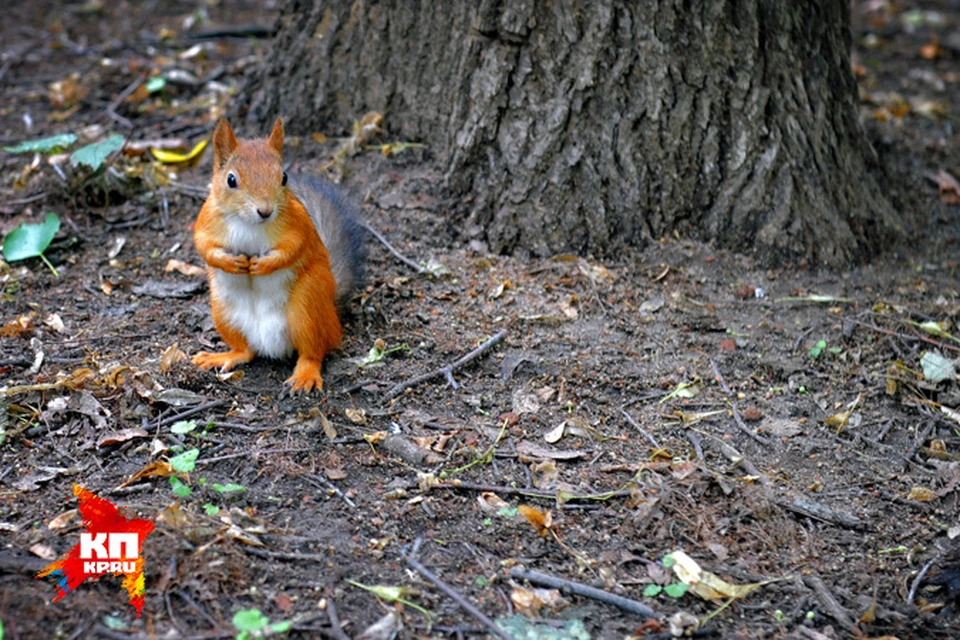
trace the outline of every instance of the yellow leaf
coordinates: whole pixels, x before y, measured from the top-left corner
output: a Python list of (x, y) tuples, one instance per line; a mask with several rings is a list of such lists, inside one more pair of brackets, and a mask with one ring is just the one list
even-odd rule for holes
[(193, 147), (190, 151), (185, 154), (157, 148), (151, 148), (150, 150), (155, 159), (164, 164), (177, 164), (186, 163), (198, 159), (208, 144), (208, 139), (203, 139)]
[(534, 507), (526, 505), (519, 505), (518, 510), (538, 532), (541, 537), (545, 537), (552, 525), (552, 515), (550, 511), (542, 511)]
[(912, 487), (907, 496), (908, 499), (915, 500), (921, 502), (931, 502), (935, 500), (937, 496), (932, 490), (922, 487)]

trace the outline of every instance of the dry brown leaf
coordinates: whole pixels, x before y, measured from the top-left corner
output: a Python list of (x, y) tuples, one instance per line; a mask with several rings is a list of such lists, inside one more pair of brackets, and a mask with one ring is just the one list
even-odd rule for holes
[(318, 412), (317, 419), (325, 435), (328, 439), (332, 439), (336, 438), (338, 434), (336, 428), (322, 412)]
[(489, 514), (493, 513), (494, 514), (504, 509), (508, 509), (510, 505), (498, 495), (492, 492), (482, 492), (477, 498), (478, 504), (481, 511)]
[(177, 259), (169, 259), (164, 268), (164, 272), (168, 272), (176, 271), (184, 275), (192, 277), (202, 277), (206, 274), (206, 270), (201, 267), (187, 263)]
[(22, 314), (13, 319), (0, 329), (0, 337), (18, 337), (32, 332), (34, 328), (33, 320), (37, 312), (31, 312), (27, 314)]
[(44, 318), (44, 324), (51, 328), (58, 333), (63, 333), (65, 330), (65, 326), (59, 314), (53, 313)]
[(367, 422), (365, 410), (349, 408), (344, 410), (345, 415), (349, 421), (355, 424), (363, 425)]
[(187, 360), (187, 354), (178, 348), (178, 343), (175, 342), (162, 353), (159, 365), (159, 370), (161, 373), (165, 373), (171, 370), (174, 365)]
[(48, 524), (48, 529), (53, 530), (63, 529), (78, 522), (79, 512), (77, 509), (72, 509), (55, 516)]
[(941, 170), (935, 174), (926, 174), (929, 179), (938, 185), (939, 193), (941, 200), (944, 204), (956, 204), (960, 203), (960, 182), (946, 170)]
[(119, 444), (135, 438), (145, 438), (150, 436), (145, 430), (138, 428), (129, 428), (121, 431), (112, 433), (105, 436), (98, 441), (97, 446), (100, 447)]
[(29, 547), (29, 551), (41, 559), (51, 561), (55, 559), (57, 555), (53, 548), (48, 545), (41, 543), (37, 543)]
[(526, 505), (519, 505), (518, 510), (537, 531), (541, 537), (545, 537), (550, 530), (552, 525), (552, 514), (549, 510), (543, 511), (534, 507)]
[(554, 486), (559, 477), (559, 472), (555, 460), (545, 460), (531, 465), (532, 484), (539, 489), (547, 489)]
[(153, 477), (170, 477), (175, 473), (171, 464), (166, 461), (154, 461), (133, 475), (126, 481), (119, 486), (122, 488), (128, 486), (144, 478)]

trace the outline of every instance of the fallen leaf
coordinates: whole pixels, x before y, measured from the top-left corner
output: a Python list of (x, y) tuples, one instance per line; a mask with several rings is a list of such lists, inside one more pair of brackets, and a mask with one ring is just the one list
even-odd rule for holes
[(48, 545), (41, 543), (37, 543), (29, 547), (29, 551), (41, 559), (51, 561), (57, 558), (57, 553)]
[(947, 170), (941, 170), (935, 174), (927, 174), (927, 178), (938, 185), (939, 193), (941, 200), (944, 204), (956, 204), (960, 203), (960, 183)]
[(47, 527), (51, 530), (56, 530), (63, 529), (76, 523), (77, 523), (79, 516), (79, 509), (71, 509), (56, 516), (48, 522)]
[(543, 511), (534, 507), (526, 505), (519, 505), (518, 510), (537, 531), (541, 537), (545, 537), (547, 533), (551, 528), (552, 524), (552, 514), (549, 510)]
[(166, 373), (170, 371), (174, 365), (187, 360), (188, 358), (186, 353), (179, 349), (178, 344), (176, 342), (163, 351), (161, 356), (159, 366), (159, 371), (162, 373)]
[(138, 428), (129, 428), (121, 431), (112, 433), (105, 436), (98, 440), (97, 446), (102, 447), (119, 444), (135, 438), (145, 438), (150, 436), (145, 430)]
[(931, 502), (937, 499), (936, 494), (930, 489), (922, 487), (913, 487), (907, 495), (907, 499), (923, 502)]
[(142, 469), (134, 474), (127, 480), (120, 485), (121, 488), (131, 485), (142, 479), (152, 477), (169, 477), (175, 474), (173, 467), (170, 462), (158, 460), (150, 463)]
[(202, 267), (190, 264), (177, 259), (169, 259), (164, 268), (164, 272), (170, 272), (175, 271), (184, 275), (192, 277), (202, 277), (206, 274), (206, 270)]
[(490, 492), (482, 492), (477, 498), (479, 507), (482, 512), (490, 514), (495, 514), (502, 510), (510, 508), (510, 505), (497, 494)]
[(674, 562), (672, 568), (674, 573), (679, 580), (690, 587), (690, 591), (705, 600), (714, 600), (730, 598), (742, 598), (770, 581), (740, 585), (729, 583), (713, 573), (704, 570), (682, 550), (676, 550), (669, 554)]
[(367, 420), (365, 410), (361, 409), (348, 408), (343, 411), (349, 421), (355, 424), (362, 425), (366, 424)]

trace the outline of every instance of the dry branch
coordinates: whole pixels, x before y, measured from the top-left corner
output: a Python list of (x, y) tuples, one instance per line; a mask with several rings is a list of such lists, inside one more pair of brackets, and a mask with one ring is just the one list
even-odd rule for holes
[(407, 389), (441, 376), (445, 377), (454, 389), (460, 388), (451, 374), (476, 359), (484, 355), (505, 338), (507, 330), (503, 329), (478, 347), (451, 364), (445, 366), (430, 372), (407, 380), (396, 385), (383, 395), (384, 403), (395, 397)]
[(642, 616), (646, 618), (658, 618), (656, 612), (645, 604), (591, 586), (530, 570), (514, 567), (510, 572), (511, 577), (528, 581), (530, 583), (557, 589), (562, 592), (578, 595), (599, 601), (619, 608), (630, 613)]
[(414, 543), (409, 553), (404, 552), (402, 555), (409, 566), (419, 573), (457, 603), (461, 608), (479, 621), (494, 635), (502, 640), (512, 640), (511, 636), (495, 624), (492, 620), (464, 598), (461, 594), (445, 583), (418, 561), (416, 557), (422, 542), (422, 538), (417, 538)]

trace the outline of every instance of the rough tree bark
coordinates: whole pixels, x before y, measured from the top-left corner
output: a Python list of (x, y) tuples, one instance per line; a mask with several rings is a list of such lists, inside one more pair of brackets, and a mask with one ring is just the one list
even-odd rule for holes
[(342, 130), (369, 109), (384, 111), (391, 137), (427, 142), (440, 166), (468, 236), (484, 238), (496, 252), (525, 248), (539, 255), (568, 251), (603, 254), (657, 239), (674, 231), (738, 250), (753, 250), (767, 264), (788, 258), (835, 266), (870, 258), (898, 231), (899, 219), (878, 184), (875, 155), (858, 121), (856, 85), (850, 69), (849, 3), (844, 0), (725, 0), (591, 0), (375, 1), (286, 0), (275, 41), (261, 71), (252, 78), (236, 111), (251, 129), (261, 130), (277, 115), (285, 115), (293, 132)]

